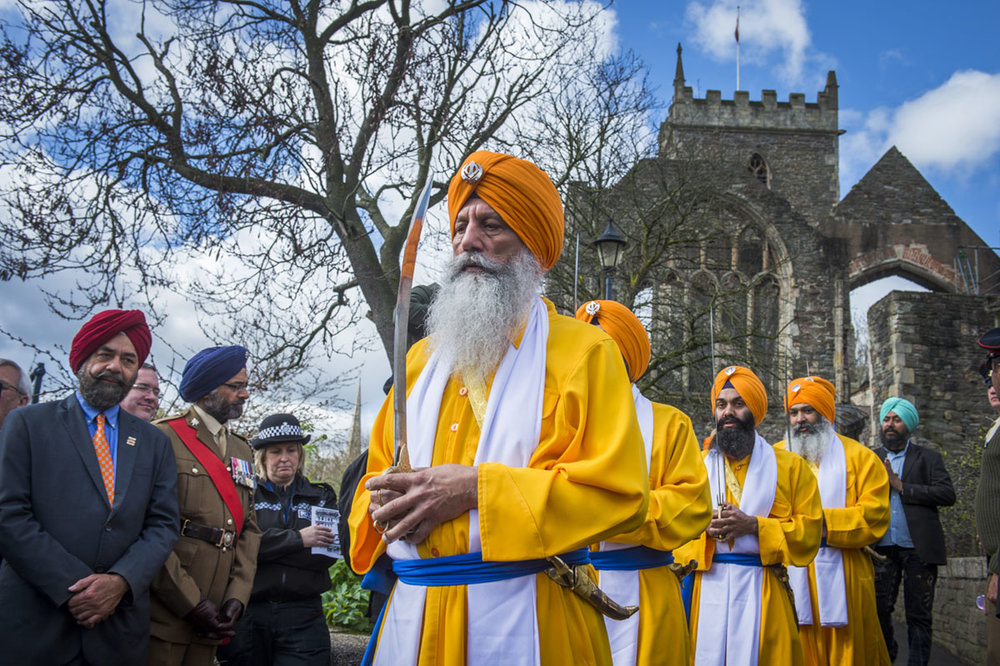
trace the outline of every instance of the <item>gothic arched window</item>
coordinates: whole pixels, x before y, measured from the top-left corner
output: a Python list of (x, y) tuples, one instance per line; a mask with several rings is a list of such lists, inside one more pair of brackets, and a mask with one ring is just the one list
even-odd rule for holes
[(755, 153), (751, 156), (748, 166), (748, 170), (763, 184), (770, 190), (770, 178), (769, 169), (763, 158), (759, 154)]

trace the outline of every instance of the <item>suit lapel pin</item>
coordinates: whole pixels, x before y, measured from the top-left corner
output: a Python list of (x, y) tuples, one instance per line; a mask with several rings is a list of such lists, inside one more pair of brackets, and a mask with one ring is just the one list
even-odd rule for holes
[(136, 438), (133, 436), (129, 436), (127, 439), (126, 444), (129, 446), (135, 446), (136, 442)]

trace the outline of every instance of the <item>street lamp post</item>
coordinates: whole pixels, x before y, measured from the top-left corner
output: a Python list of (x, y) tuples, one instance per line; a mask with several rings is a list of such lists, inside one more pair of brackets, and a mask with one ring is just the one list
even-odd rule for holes
[(607, 227), (600, 237), (594, 240), (598, 253), (600, 262), (605, 274), (605, 300), (612, 300), (612, 279), (614, 271), (619, 263), (624, 252), (624, 248), (627, 242), (625, 238), (620, 235), (613, 225), (613, 221), (609, 218)]

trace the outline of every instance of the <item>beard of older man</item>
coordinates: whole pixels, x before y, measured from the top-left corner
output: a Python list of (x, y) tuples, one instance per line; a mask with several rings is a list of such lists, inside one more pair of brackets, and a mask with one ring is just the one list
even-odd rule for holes
[(135, 377), (129, 382), (122, 374), (107, 370), (103, 370), (96, 375), (91, 375), (89, 371), (90, 364), (85, 362), (76, 373), (79, 381), (79, 391), (87, 403), (99, 411), (103, 411), (121, 402), (133, 385)]
[[(735, 416), (727, 417), (719, 422), (715, 438), (715, 442), (721, 452), (732, 460), (740, 460), (747, 457), (752, 452), (755, 441), (755, 427), (754, 418), (751, 413), (745, 420)], [(736, 423), (735, 427), (723, 427), (724, 423)]]
[(818, 421), (813, 424), (807, 422), (792, 428), (789, 443), (789, 450), (801, 456), (811, 463), (818, 465), (821, 460), (827, 446), (832, 428), (832, 424), (824, 416), (819, 416)]
[[(461, 253), (449, 262), (439, 291), (430, 307), (427, 320), (431, 352), (439, 349), (444, 361), (464, 373), (475, 373), (484, 380), (494, 371), (510, 347), (512, 338), (524, 323), (541, 286), (542, 274), (537, 259), (525, 248), (504, 263), (494, 262), (477, 253)], [(481, 270), (467, 270), (474, 266)]]
[(245, 401), (236, 396), (231, 399), (221, 394), (218, 387), (210, 393), (199, 403), (201, 407), (221, 424), (225, 424), (230, 420), (234, 420), (242, 417)]

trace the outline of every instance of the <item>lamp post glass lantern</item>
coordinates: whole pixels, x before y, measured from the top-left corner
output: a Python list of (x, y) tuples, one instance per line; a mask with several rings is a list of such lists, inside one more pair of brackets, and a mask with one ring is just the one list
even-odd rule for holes
[(594, 240), (594, 245), (596, 245), (601, 265), (605, 273), (605, 300), (612, 300), (612, 277), (615, 269), (619, 263), (624, 252), (624, 248), (627, 242), (625, 238), (620, 235), (614, 226), (613, 221), (609, 219), (607, 227), (600, 237)]

